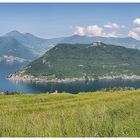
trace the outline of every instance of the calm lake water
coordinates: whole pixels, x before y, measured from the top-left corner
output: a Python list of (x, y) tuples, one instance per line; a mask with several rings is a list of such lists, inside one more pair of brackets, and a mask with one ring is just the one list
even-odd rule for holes
[(24, 83), (22, 82), (10, 81), (6, 79), (6, 76), (10, 74), (11, 73), (13, 73), (19, 69), (20, 69), (21, 66), (8, 66), (0, 65), (0, 91), (14, 91), (18, 90), (23, 92), (26, 93), (41, 93), (41, 92), (45, 93), (49, 92), (53, 92), (56, 90), (59, 92), (65, 92), (74, 93), (92, 91), (96, 91), (104, 88), (108, 88), (113, 86), (120, 87), (127, 87), (140, 88), (140, 80), (133, 81), (127, 80), (129, 81), (118, 80), (114, 80), (108, 81), (110, 80), (97, 81), (99, 80), (86, 82), (85, 81), (81, 82), (60, 83), (53, 83), (39, 84), (28, 82)]

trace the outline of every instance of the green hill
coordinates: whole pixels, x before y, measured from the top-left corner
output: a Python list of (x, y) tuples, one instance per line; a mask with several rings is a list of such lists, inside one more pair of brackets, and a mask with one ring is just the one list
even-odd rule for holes
[(83, 79), (91, 79), (110, 76), (119, 76), (121, 77), (122, 75), (129, 76), (140, 76), (140, 52), (139, 50), (131, 49), (119, 46), (109, 45), (99, 42), (95, 42), (97, 43), (87, 44), (59, 44), (45, 53), (43, 56), (38, 59), (34, 61), (22, 70), (22, 73), (35, 76), (36, 77), (45, 77), (48, 79), (70, 79), (74, 78)]

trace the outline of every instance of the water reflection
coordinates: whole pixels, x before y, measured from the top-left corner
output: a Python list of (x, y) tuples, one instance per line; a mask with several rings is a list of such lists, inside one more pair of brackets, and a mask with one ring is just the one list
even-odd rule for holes
[(82, 92), (90, 92), (100, 90), (105, 88), (116, 87), (127, 87), (140, 88), (140, 80), (121, 80), (117, 79), (119, 80), (103, 80), (87, 81), (68, 82), (64, 83), (65, 82), (59, 83), (43, 83), (27, 82), (19, 82), (18, 84), (24, 85), (24, 86), (29, 88), (33, 90), (35, 93), (39, 93), (43, 92), (44, 93), (48, 93), (55, 92), (56, 89), (59, 92), (77, 93)]

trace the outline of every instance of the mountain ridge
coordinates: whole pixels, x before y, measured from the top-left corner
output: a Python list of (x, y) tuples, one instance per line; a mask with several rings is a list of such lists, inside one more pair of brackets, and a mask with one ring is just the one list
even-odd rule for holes
[[(140, 49), (140, 41), (134, 39), (130, 37), (124, 38), (117, 38), (109, 37), (111, 38), (95, 36), (95, 37), (84, 36), (74, 35), (66, 37), (61, 37), (57, 38), (47, 39), (40, 38), (32, 34), (28, 33), (21, 33), (18, 31), (15, 30), (8, 33), (3, 36), (0, 37), (3, 38), (7, 38), (7, 43), (5, 42), (9, 48), (10, 50), (10, 43), (8, 46), (8, 38), (14, 39), (17, 40), (13, 42), (19, 42), (20, 46), (18, 45), (22, 53), (22, 49), (25, 50), (29, 49), (27, 50), (32, 53), (29, 54), (36, 56), (32, 59), (29, 59), (29, 61), (38, 58), (44, 54), (44, 53), (52, 48), (56, 45), (62, 43), (66, 43), (73, 44), (77, 43), (82, 44), (88, 44), (94, 42), (100, 41), (105, 43), (107, 44), (111, 44), (116, 45), (123, 46), (127, 48)], [(19, 56), (15, 56), (11, 53), (12, 54), (8, 54), (12, 57), (17, 57)], [(23, 59), (27, 56), (26, 55), (28, 54), (24, 53), (25, 56), (23, 57), (20, 58)], [(22, 48), (20, 47), (21, 45), (22, 47)], [(4, 52), (3, 55), (5, 55)], [(14, 48), (13, 49), (14, 51)]]
[[(19, 41), (21, 40), (19, 38), (12, 34), (18, 34), (24, 38), (23, 40), (28, 39), (27, 35), (31, 37), (30, 41), (31, 41), (30, 43), (26, 43), (30, 40), (26, 41), (28, 40), (22, 42), (23, 44), (31, 47), (32, 45), (36, 44), (38, 45), (34, 45), (39, 49), (42, 49), (42, 51), (45, 51), (51, 48), (50, 46), (54, 46), (60, 43), (70, 43), (74, 44), (77, 43), (86, 44), (98, 41), (105, 42), (103, 43), (109, 44), (118, 45), (130, 48), (140, 49), (140, 41), (135, 39), (131, 37), (109, 37), (93, 36), (94, 37), (88, 36), (73, 35), (66, 37), (61, 37), (46, 39), (48, 38), (41, 38), (34, 35), (30, 33), (24, 33), (24, 34), (17, 31), (12, 31), (8, 33), (7, 32), (6, 36), (11, 36)], [(32, 44), (31, 42), (34, 42), (34, 39), (36, 43), (34, 43)], [(43, 49), (41, 48), (42, 46), (43, 48)]]

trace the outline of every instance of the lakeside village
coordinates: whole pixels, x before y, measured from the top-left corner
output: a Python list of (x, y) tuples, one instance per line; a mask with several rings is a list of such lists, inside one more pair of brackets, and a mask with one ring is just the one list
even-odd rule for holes
[(32, 75), (28, 75), (24, 73), (26, 72), (22, 71), (21, 71), (18, 73), (9, 75), (7, 78), (10, 80), (16, 81), (20, 81), (27, 82), (25, 81), (37, 82), (41, 83), (50, 82), (59, 82), (57, 83), (61, 82), (59, 83), (64, 82), (70, 82), (81, 81), (90, 80), (88, 81), (101, 80), (112, 80), (116, 79), (123, 80), (140, 80), (140, 76), (136, 75), (126, 75), (110, 76), (107, 75), (103, 76), (99, 76), (98, 78), (94, 78), (86, 77), (88, 78), (83, 77), (79, 78), (73, 78), (57, 79), (58, 78), (52, 79), (48, 79), (47, 76), (42, 76), (36, 77)]

